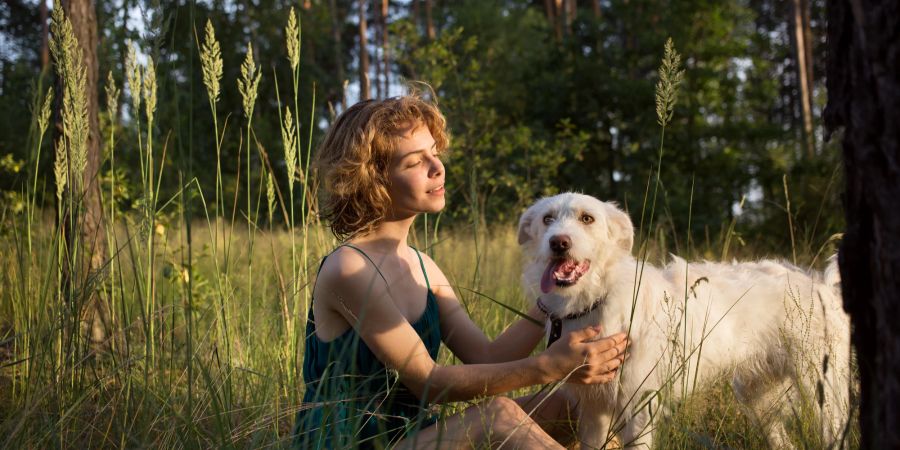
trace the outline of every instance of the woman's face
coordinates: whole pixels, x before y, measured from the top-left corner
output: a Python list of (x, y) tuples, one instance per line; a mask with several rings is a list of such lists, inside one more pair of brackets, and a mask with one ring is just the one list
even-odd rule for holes
[(444, 188), (445, 173), (443, 165), (438, 157), (434, 139), (427, 126), (420, 124), (403, 136), (393, 154), (389, 170), (390, 185), (388, 191), (392, 201), (390, 215), (395, 219), (401, 219), (420, 213), (437, 213), (445, 207)]

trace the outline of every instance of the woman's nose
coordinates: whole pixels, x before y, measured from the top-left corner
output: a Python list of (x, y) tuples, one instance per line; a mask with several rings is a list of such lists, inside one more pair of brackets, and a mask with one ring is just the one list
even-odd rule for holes
[(433, 155), (432, 160), (430, 175), (432, 177), (436, 177), (442, 175), (444, 169), (442, 161), (437, 157)]

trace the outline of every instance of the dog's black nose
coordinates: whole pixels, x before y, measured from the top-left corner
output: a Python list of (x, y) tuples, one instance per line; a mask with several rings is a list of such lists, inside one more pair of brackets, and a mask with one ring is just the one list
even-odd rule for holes
[(555, 253), (563, 253), (567, 251), (571, 248), (571, 238), (567, 235), (555, 235), (550, 238), (550, 246), (551, 250)]

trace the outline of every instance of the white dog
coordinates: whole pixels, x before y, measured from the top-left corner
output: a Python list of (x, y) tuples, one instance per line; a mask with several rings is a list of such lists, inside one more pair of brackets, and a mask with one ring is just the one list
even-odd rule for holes
[(602, 448), (614, 434), (623, 446), (651, 447), (653, 424), (662, 399), (676, 399), (728, 376), (738, 398), (766, 430), (772, 447), (790, 447), (782, 420), (805, 398), (820, 412), (824, 444), (836, 443), (848, 421), (849, 373), (849, 319), (842, 310), (836, 262), (832, 262), (824, 275), (799, 269), (791, 264), (766, 260), (746, 263), (689, 263), (677, 257), (663, 269), (646, 264), (632, 257), (633, 225), (628, 216), (616, 206), (585, 195), (569, 193), (541, 199), (521, 216), (517, 237), (525, 256), (524, 285), (534, 298), (541, 295), (540, 306), (551, 316), (550, 338), (588, 325), (601, 324), (606, 334), (628, 330), (631, 339), (630, 356), (620, 370), (616, 382), (603, 385), (567, 386), (581, 401), (579, 431), (582, 448)]

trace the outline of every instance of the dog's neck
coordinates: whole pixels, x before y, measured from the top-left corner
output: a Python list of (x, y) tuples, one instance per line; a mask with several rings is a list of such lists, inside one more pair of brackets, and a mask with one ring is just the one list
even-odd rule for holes
[(557, 316), (546, 306), (539, 297), (537, 303), (538, 308), (548, 317), (550, 327), (548, 337), (547, 347), (551, 346), (553, 343), (561, 337), (563, 321), (574, 320), (581, 318), (591, 313), (603, 304), (605, 298), (602, 297), (595, 300), (593, 304), (585, 310), (564, 316)]

